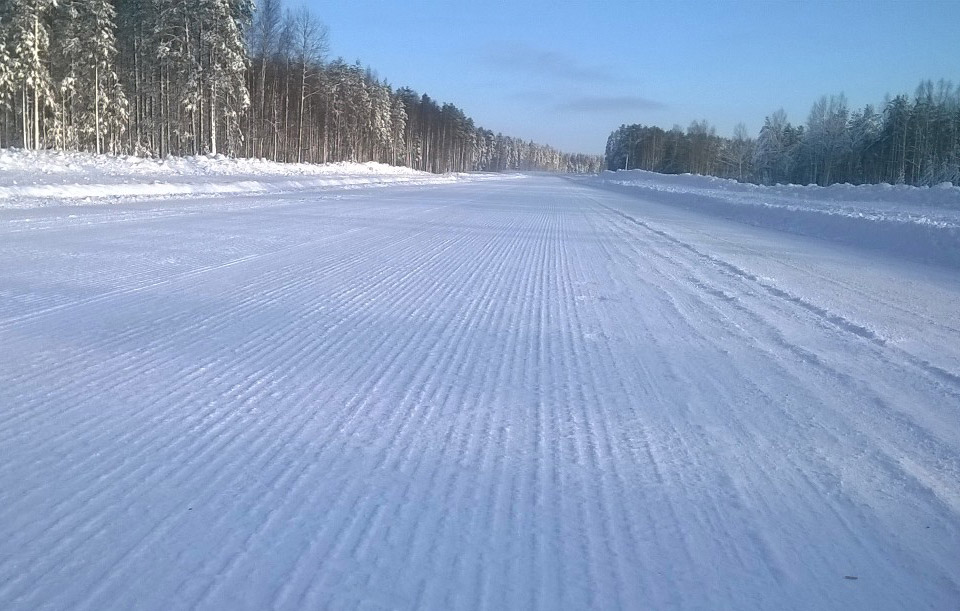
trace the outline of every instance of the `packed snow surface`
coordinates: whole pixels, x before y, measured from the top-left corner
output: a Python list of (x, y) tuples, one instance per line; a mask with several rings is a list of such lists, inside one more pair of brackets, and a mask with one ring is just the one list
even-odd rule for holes
[(960, 277), (954, 268), (706, 216), (647, 190), (640, 196), (559, 178), (534, 178), (348, 190), (329, 188), (232, 196), (121, 200), (76, 207), (68, 200), (0, 211), (0, 609), (66, 609), (958, 609), (960, 591)]

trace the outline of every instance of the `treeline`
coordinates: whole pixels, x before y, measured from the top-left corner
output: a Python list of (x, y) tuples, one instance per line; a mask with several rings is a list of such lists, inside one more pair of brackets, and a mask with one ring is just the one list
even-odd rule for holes
[(436, 172), (479, 170), (532, 170), (587, 172), (602, 169), (603, 157), (562, 153), (550, 147), (481, 129), (460, 109), (405, 88), (395, 89), (363, 66), (328, 59), (328, 31), (319, 19), (307, 10), (288, 11), (276, 0), (235, 0), (0, 0), (0, 146), (138, 154), (145, 156), (223, 154), (291, 162), (380, 161)]
[(605, 154), (607, 169), (641, 169), (665, 173), (697, 173), (765, 184), (787, 183), (827, 185), (840, 182), (857, 184), (878, 183), (933, 185), (943, 182), (960, 183), (960, 89), (948, 81), (922, 81), (913, 96), (901, 95), (887, 100), (879, 110), (871, 105), (851, 112), (843, 95), (822, 97), (815, 103), (804, 125), (792, 125), (782, 109), (766, 118), (758, 136), (751, 139), (742, 124), (737, 126), (731, 138), (720, 137), (706, 121), (693, 122), (686, 131), (677, 126), (670, 130), (640, 125), (623, 125), (609, 136)]

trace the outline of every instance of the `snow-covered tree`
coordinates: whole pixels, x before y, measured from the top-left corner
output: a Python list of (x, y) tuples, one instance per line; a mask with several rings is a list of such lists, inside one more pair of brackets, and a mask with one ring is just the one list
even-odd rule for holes
[(116, 72), (117, 49), (115, 36), (116, 24), (116, 13), (110, 0), (79, 0), (74, 2), (79, 34), (77, 80), (82, 107), (81, 112), (85, 143), (98, 154), (107, 150), (117, 153), (121, 136), (126, 127), (128, 103)]
[(0, 0), (0, 145), (122, 152), (156, 156), (204, 153), (268, 156), (281, 161), (373, 160), (407, 164), (434, 172), (478, 169), (590, 167), (591, 160), (564, 155), (553, 148), (483, 130), (460, 108), (405, 89), (395, 91), (369, 68), (339, 60), (327, 64), (327, 32), (321, 21), (305, 8), (282, 19), (284, 0), (258, 0), (255, 13), (253, 0)]
[(880, 116), (874, 109), (872, 105), (866, 105), (863, 110), (856, 111), (851, 115), (849, 126), (852, 154), (852, 173), (855, 177), (853, 182), (878, 182), (882, 171), (881, 156), (881, 140), (882, 120)]
[(20, 110), (24, 148), (38, 149), (42, 146), (41, 133), (46, 111), (54, 109), (55, 103), (49, 65), (50, 40), (47, 22), (48, 13), (56, 6), (56, 0), (11, 0), (8, 7), (11, 16), (8, 27), (9, 47), (12, 57), (12, 65), (20, 96)]
[(847, 123), (849, 115), (846, 98), (842, 94), (838, 96), (823, 96), (815, 103), (809, 115), (803, 141), (804, 165), (806, 181), (823, 185), (830, 184), (845, 156), (849, 154), (850, 135), (847, 129)]
[(222, 129), (225, 136), (227, 152), (234, 153), (242, 139), (239, 117), (250, 103), (245, 76), (247, 61), (245, 42), (245, 31), (250, 22), (253, 8), (252, 0), (198, 0), (197, 13), (201, 44), (198, 60), (202, 68), (202, 83), (207, 100), (209, 153), (218, 154), (218, 135)]
[(760, 181), (765, 184), (772, 184), (778, 182), (789, 181), (789, 140), (790, 126), (785, 111), (779, 109), (766, 119), (757, 139), (754, 155), (754, 165)]
[(319, 89), (312, 86), (317, 77), (328, 50), (328, 35), (326, 26), (303, 6), (294, 16), (293, 35), (293, 50), (299, 78), (299, 93), (297, 127), (297, 149), (296, 160), (300, 163), (303, 159), (303, 138), (307, 99), (316, 93)]
[(16, 88), (16, 75), (17, 69), (14, 58), (10, 51), (8, 41), (10, 33), (10, 28), (3, 18), (8, 15), (10, 0), (0, 0), (0, 110), (4, 111), (4, 118), (12, 108), (12, 102)]
[(80, 145), (78, 106), (78, 78), (77, 63), (81, 50), (80, 44), (81, 36), (78, 26), (79, 18), (77, 7), (81, 0), (59, 0), (53, 13), (57, 27), (51, 43), (51, 76), (58, 100), (57, 105), (58, 115), (56, 123), (56, 132), (54, 143), (58, 147), (76, 151)]
[(247, 141), (249, 154), (260, 157), (264, 156), (270, 130), (269, 126), (270, 109), (267, 103), (268, 67), (277, 54), (283, 15), (280, 0), (261, 0), (258, 4), (248, 36), (248, 46), (250, 57), (254, 64), (255, 74), (250, 77), (252, 102), (249, 113), (250, 117), (247, 129)]
[(390, 137), (391, 147), (391, 163), (395, 165), (400, 163), (399, 152), (405, 149), (405, 138), (407, 119), (406, 110), (402, 98), (398, 95), (392, 96), (390, 111), (390, 119), (391, 133)]
[(732, 139), (728, 141), (725, 149), (730, 164), (732, 168), (736, 168), (735, 178), (741, 182), (751, 175), (750, 166), (750, 162), (753, 156), (754, 142), (749, 136), (746, 127), (743, 123), (738, 123), (735, 127)]

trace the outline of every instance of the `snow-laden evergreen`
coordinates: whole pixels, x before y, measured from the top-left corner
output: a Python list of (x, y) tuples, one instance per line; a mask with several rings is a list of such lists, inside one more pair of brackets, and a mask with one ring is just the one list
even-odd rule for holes
[(83, 0), (78, 2), (77, 16), (79, 35), (79, 83), (77, 89), (81, 96), (81, 119), (84, 127), (82, 146), (97, 153), (108, 151), (115, 153), (121, 148), (121, 138), (126, 128), (128, 104), (115, 70), (117, 53), (115, 37), (115, 11), (110, 0)]
[(253, 0), (1, 0), (0, 9), (0, 109), (0, 145), (160, 156), (221, 153), (291, 162), (369, 161), (399, 163), (434, 172), (529, 169), (565, 171), (597, 171), (603, 163), (598, 156), (564, 155), (550, 147), (501, 135), (479, 128), (461, 109), (403, 89), (395, 89), (368, 68), (329, 58), (327, 27), (306, 8), (284, 14), (282, 0), (262, 0), (255, 9)]
[(7, 38), (7, 46), (10, 52), (13, 75), (10, 94), (19, 97), (19, 104), (15, 104), (16, 113), (20, 118), (19, 124), (23, 147), (37, 149), (48, 144), (45, 131), (51, 131), (54, 126), (45, 120), (49, 112), (54, 110), (53, 86), (49, 66), (50, 36), (48, 19), (56, 5), (55, 0), (10, 0), (6, 7), (11, 13), (3, 19), (9, 23), (3, 30)]
[(655, 127), (640, 125), (622, 125), (609, 136), (606, 149), (606, 169), (637, 169), (667, 173), (693, 173), (767, 184), (787, 183), (829, 185), (835, 183), (887, 183), (931, 186), (944, 182), (960, 183), (960, 87), (947, 80), (936, 82), (925, 80), (918, 86), (912, 98), (902, 95), (887, 100), (879, 111), (872, 104), (851, 112), (844, 95), (825, 96), (815, 101), (804, 125), (792, 125), (782, 109), (767, 116), (755, 140), (749, 139), (743, 127), (731, 138), (720, 137), (704, 122), (695, 120), (685, 132), (679, 125), (668, 131)]

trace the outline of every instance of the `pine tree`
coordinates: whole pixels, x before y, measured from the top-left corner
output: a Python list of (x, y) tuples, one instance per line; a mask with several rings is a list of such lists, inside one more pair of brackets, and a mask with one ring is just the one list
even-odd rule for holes
[(13, 0), (10, 4), (11, 19), (9, 34), (9, 41), (14, 67), (14, 78), (17, 82), (20, 94), (20, 107), (24, 148), (40, 149), (41, 145), (41, 126), (46, 110), (54, 108), (53, 90), (49, 67), (49, 33), (46, 21), (47, 14), (55, 4), (55, 0)]
[(58, 114), (54, 141), (56, 146), (70, 150), (77, 150), (80, 145), (80, 118), (78, 114), (78, 93), (79, 89), (77, 60), (81, 54), (78, 6), (82, 0), (60, 0), (52, 13), (55, 35), (51, 39), (50, 62), (51, 77), (57, 97)]
[(402, 98), (399, 94), (392, 96), (390, 115), (391, 134), (390, 138), (391, 144), (391, 163), (397, 166), (400, 162), (400, 152), (405, 150), (405, 136), (407, 124), (407, 114)]
[(222, 129), (226, 141), (226, 152), (235, 153), (242, 139), (239, 118), (250, 102), (245, 77), (247, 62), (244, 34), (252, 16), (252, 0), (199, 0), (198, 7), (199, 25), (201, 33), (200, 64), (203, 68), (201, 85), (207, 104), (209, 153), (215, 154), (219, 153), (218, 136)]
[(10, 28), (6, 20), (9, 15), (10, 0), (0, 0), (0, 111), (3, 115), (3, 130), (0, 134), (0, 146), (9, 145), (9, 126), (10, 114), (13, 109), (12, 103), (16, 89), (16, 68), (13, 57), (8, 47)]
[[(223, 152), (233, 155), (268, 155), (284, 161), (383, 161), (408, 164), (428, 171), (459, 171), (475, 169), (555, 169), (591, 166), (589, 157), (564, 155), (550, 147), (503, 136), (480, 128), (459, 108), (401, 88), (396, 93), (369, 68), (340, 61), (326, 63), (327, 40), (326, 27), (306, 10), (281, 18), (283, 0), (265, 0), (250, 34), (254, 0), (0, 0), (0, 146), (20, 142), (22, 146), (164, 156)], [(939, 150), (931, 139), (927, 151)]]
[(117, 152), (119, 142), (126, 125), (128, 104), (116, 72), (116, 60), (117, 52), (115, 36), (116, 14), (110, 0), (82, 0), (77, 7), (77, 18), (79, 34), (79, 90), (82, 101), (83, 132), (86, 137), (86, 144), (99, 154), (106, 150)]

